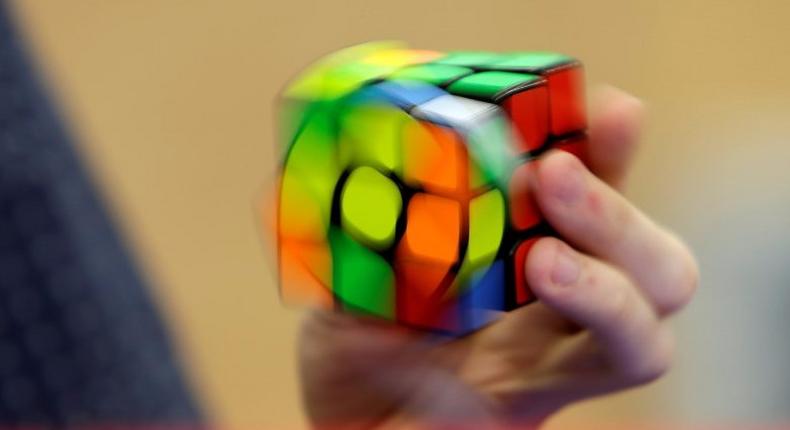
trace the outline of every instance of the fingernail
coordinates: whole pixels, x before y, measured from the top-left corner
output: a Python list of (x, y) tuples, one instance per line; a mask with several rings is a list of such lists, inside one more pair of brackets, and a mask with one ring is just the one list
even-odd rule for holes
[(555, 254), (551, 275), (551, 281), (557, 286), (569, 286), (575, 284), (580, 274), (580, 269), (576, 257), (571, 255), (571, 251), (564, 247), (559, 247)]
[(584, 192), (585, 184), (583, 173), (578, 163), (571, 163), (570, 161), (565, 164), (572, 164), (565, 167), (565, 174), (561, 181), (556, 186), (552, 194), (558, 199), (566, 204), (572, 204), (581, 198)]

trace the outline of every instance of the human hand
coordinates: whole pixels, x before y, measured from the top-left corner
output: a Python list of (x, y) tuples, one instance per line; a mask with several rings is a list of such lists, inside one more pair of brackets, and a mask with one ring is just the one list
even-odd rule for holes
[(546, 417), (573, 402), (647, 383), (662, 375), (669, 367), (673, 353), (673, 338), (665, 319), (688, 303), (697, 285), (698, 271), (693, 255), (680, 240), (635, 208), (620, 194), (639, 136), (643, 108), (637, 99), (611, 88), (603, 92), (592, 118), (587, 153), (589, 170), (570, 154), (553, 150), (542, 158), (530, 183), (541, 212), (562, 238), (542, 238), (532, 247), (526, 262), (526, 277), (539, 301), (509, 313), (499, 321), (467, 337), (444, 341), (416, 331), (346, 315), (316, 312), (306, 320), (300, 340), (300, 361), (304, 399), (309, 418), (319, 428), (400, 428), (412, 425), (451, 425), (484, 428), (538, 426)]

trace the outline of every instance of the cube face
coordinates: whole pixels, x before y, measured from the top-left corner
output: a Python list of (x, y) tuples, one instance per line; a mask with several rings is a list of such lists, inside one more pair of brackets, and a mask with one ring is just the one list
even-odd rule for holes
[(540, 154), (555, 147), (585, 158), (585, 125), (580, 64), (567, 56), (547, 53), (439, 52), (411, 50), (391, 43), (351, 47), (320, 62), (285, 90), (281, 113), (284, 160), (280, 174), (276, 219), (279, 282), (283, 301), (381, 318), (412, 327), (454, 334), (468, 333), (496, 320), (503, 313), (534, 301), (523, 271), (528, 252), (539, 237), (550, 234), (526, 181)]
[(530, 175), (536, 167), (537, 161), (528, 161), (518, 166), (514, 171), (509, 186), (510, 218), (512, 226), (516, 231), (525, 231), (539, 226), (542, 221), (542, 216), (532, 194), (532, 191), (528, 185), (528, 179)]

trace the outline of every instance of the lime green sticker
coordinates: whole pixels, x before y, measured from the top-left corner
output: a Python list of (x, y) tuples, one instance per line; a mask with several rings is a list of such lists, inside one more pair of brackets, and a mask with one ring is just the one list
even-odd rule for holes
[[(329, 118), (325, 115), (314, 115), (300, 132), (288, 152), (282, 175), (282, 188), (280, 192), (280, 225), (283, 231), (300, 235), (304, 233), (313, 233), (318, 229), (325, 229), (329, 222), (334, 188), (342, 170), (337, 160), (336, 147)], [(307, 210), (315, 212), (307, 215)], [(301, 213), (297, 218), (292, 215)]]
[(366, 244), (380, 249), (389, 246), (394, 239), (397, 219), (402, 207), (402, 200), (398, 187), (389, 179), (371, 167), (363, 166), (353, 171), (345, 184), (341, 197), (341, 206), (342, 226), (356, 239)]
[(411, 80), (428, 83), (434, 85), (441, 86), (461, 77), (471, 74), (472, 70), (468, 68), (459, 66), (440, 64), (423, 64), (402, 69), (394, 73), (389, 78)]
[(482, 99), (491, 102), (496, 102), (506, 95), (509, 95), (521, 88), (537, 84), (543, 80), (540, 76), (528, 74), (515, 73), (496, 71), (488, 71), (467, 76), (460, 79), (451, 84), (448, 88), (449, 92), (455, 95)]
[(340, 155), (343, 162), (359, 165), (370, 165), (400, 173), (402, 162), (401, 150), (403, 130), (407, 121), (414, 121), (403, 111), (388, 105), (380, 104), (360, 104), (352, 107), (342, 112), (340, 120)]
[(513, 53), (502, 54), (499, 60), (489, 63), (490, 68), (501, 70), (517, 70), (538, 72), (574, 62), (573, 58), (562, 54), (551, 52), (517, 52)]
[(322, 90), (324, 97), (341, 97), (360, 87), (366, 82), (380, 78), (394, 71), (397, 67), (385, 65), (371, 64), (360, 62), (345, 64), (334, 69), (325, 75)]
[(390, 319), (394, 318), (395, 309), (395, 298), (394, 277), (390, 266), (383, 258), (357, 242), (340, 230), (333, 228), (329, 234), (333, 265), (333, 290), (335, 294), (346, 308)]
[(307, 101), (324, 100), (337, 98), (349, 93), (367, 81), (391, 72), (394, 68), (368, 64), (364, 64), (361, 60), (374, 53), (399, 48), (401, 44), (394, 42), (372, 42), (347, 48), (328, 55), (306, 69), (288, 86), (284, 94), (285, 97)]
[(469, 235), (467, 251), (452, 287), (445, 293), (445, 297), (453, 297), (467, 290), (471, 285), (474, 274), (492, 263), (496, 257), (504, 234), (505, 220), (505, 206), (503, 194), (499, 189), (493, 189), (472, 199), (469, 208)]
[(473, 267), (481, 267), (490, 263), (494, 258), (498, 249), (504, 232), (505, 220), (505, 208), (503, 194), (497, 189), (493, 189), (471, 200), (469, 210), (469, 239), (466, 258)]

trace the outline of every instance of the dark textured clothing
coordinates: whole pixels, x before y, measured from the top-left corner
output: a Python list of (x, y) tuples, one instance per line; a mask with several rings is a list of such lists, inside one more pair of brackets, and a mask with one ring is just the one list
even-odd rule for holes
[(198, 424), (201, 418), (144, 279), (137, 272), (77, 156), (73, 145), (50, 105), (24, 51), (22, 41), (12, 25), (10, 6), (0, 0), (0, 426), (20, 423), (50, 425), (93, 424), (143, 425)]

